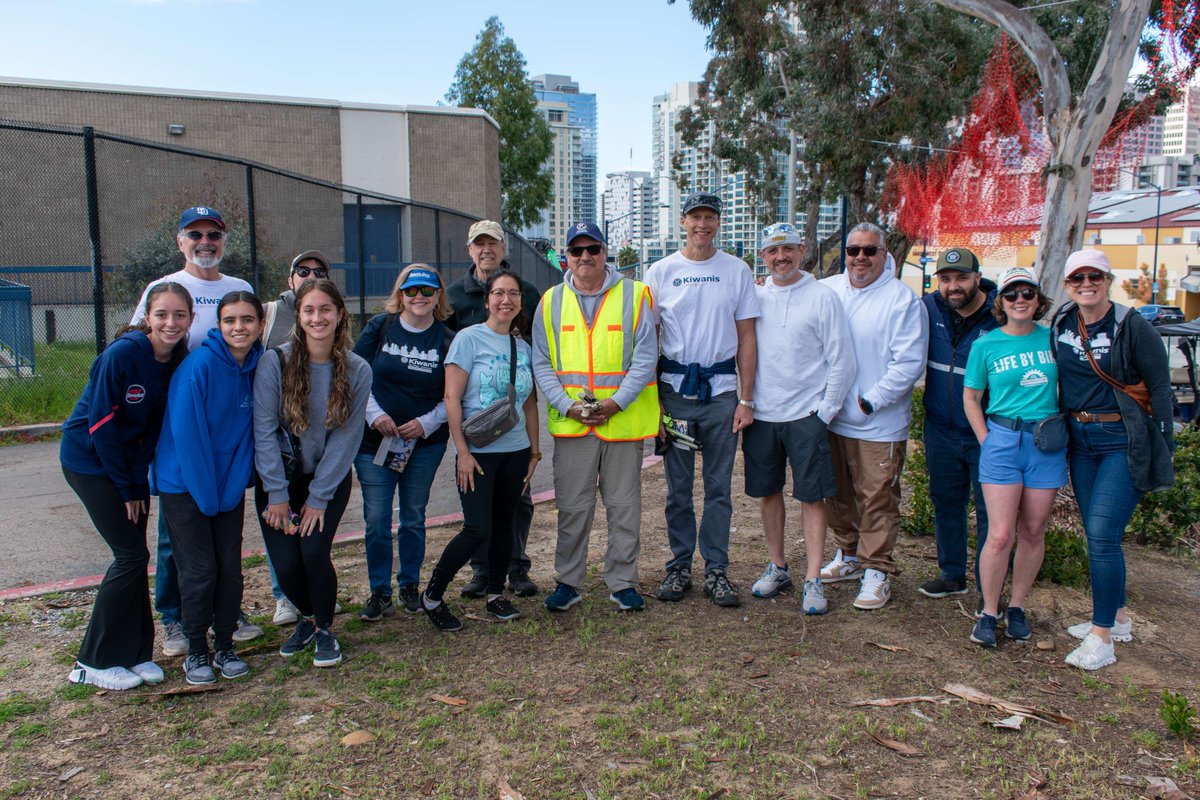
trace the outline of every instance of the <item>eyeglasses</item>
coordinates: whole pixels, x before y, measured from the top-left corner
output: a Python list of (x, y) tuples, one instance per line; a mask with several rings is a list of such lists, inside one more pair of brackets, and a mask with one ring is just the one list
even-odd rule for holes
[(1087, 282), (1098, 285), (1103, 283), (1105, 279), (1104, 273), (1098, 272), (1086, 272), (1088, 273), (1076, 272), (1065, 279), (1072, 287), (1078, 287)]
[(225, 235), (224, 231), (218, 230), (210, 230), (206, 232), (202, 232), (193, 230), (183, 232), (185, 236), (192, 241), (199, 241), (205, 238), (213, 242), (222, 240)]
[(874, 257), (881, 248), (877, 246), (868, 246), (848, 245), (845, 249), (846, 253), (851, 257), (857, 257), (861, 252), (869, 258)]
[(1010, 289), (1002, 293), (1002, 297), (1009, 302), (1015, 302), (1019, 296), (1026, 301), (1030, 301), (1034, 299), (1038, 296), (1037, 290), (1027, 287), (1019, 289)]
[(424, 297), (432, 297), (438, 290), (437, 288), (428, 286), (419, 286), (415, 287), (404, 288), (403, 291), (406, 297), (413, 298), (419, 294)]
[(599, 255), (604, 246), (600, 244), (595, 244), (584, 246), (577, 246), (566, 248), (569, 255), (576, 258), (581, 257), (585, 251), (590, 255), (594, 256)]
[(501, 299), (506, 297), (510, 299), (518, 299), (522, 296), (520, 290), (510, 290), (492, 289), (488, 294), (497, 299)]
[(328, 270), (323, 267), (317, 267), (311, 268), (302, 266), (294, 268), (293, 273), (304, 279), (308, 278), (311, 275), (317, 278), (323, 279), (328, 277)]

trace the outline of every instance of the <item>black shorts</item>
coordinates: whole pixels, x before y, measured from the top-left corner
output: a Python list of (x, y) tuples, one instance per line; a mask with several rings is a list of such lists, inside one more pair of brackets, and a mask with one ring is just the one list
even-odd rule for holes
[(793, 477), (793, 497), (802, 502), (816, 502), (836, 495), (837, 489), (833, 468), (826, 424), (814, 413), (801, 419), (787, 422), (769, 422), (757, 420), (742, 432), (742, 443), (745, 465), (746, 494), (751, 497), (761, 498), (782, 492), (786, 481), (786, 467), (790, 461)]

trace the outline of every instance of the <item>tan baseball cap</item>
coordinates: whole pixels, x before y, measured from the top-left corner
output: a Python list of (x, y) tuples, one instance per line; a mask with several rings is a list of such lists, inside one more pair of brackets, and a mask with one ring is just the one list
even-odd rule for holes
[(480, 235), (485, 235), (502, 242), (504, 241), (504, 234), (500, 223), (492, 220), (480, 220), (471, 226), (468, 233), (468, 244), (473, 243)]

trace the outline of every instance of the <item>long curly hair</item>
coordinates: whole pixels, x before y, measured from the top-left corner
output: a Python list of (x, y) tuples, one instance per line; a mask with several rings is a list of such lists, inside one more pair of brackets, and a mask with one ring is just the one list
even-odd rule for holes
[(335, 329), (332, 353), (333, 371), (324, 428), (330, 430), (342, 426), (348, 419), (352, 401), (349, 374), (349, 359), (353, 344), (350, 329), (351, 322), (344, 299), (335, 283), (328, 279), (308, 279), (296, 291), (297, 322), (291, 333), (290, 346), (281, 368), (282, 402), (285, 421), (293, 434), (298, 435), (309, 428), (308, 409), (311, 381), (307, 337), (298, 319), (306, 297), (313, 292), (320, 292), (328, 296), (338, 310), (339, 319)]

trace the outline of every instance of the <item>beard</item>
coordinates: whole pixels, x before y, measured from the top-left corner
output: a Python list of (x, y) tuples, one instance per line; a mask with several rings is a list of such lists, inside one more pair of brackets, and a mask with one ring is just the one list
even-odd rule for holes
[(200, 269), (211, 269), (216, 268), (220, 263), (223, 257), (216, 255), (207, 255), (193, 254), (193, 261)]
[(955, 310), (959, 310), (973, 303), (978, 295), (979, 291), (979, 287), (975, 286), (965, 290), (961, 296), (947, 297), (947, 301), (951, 308)]

